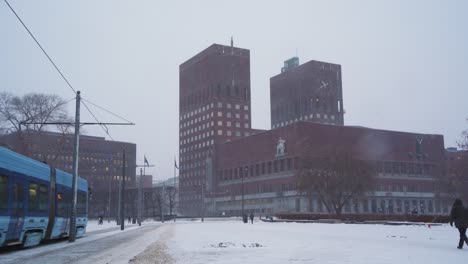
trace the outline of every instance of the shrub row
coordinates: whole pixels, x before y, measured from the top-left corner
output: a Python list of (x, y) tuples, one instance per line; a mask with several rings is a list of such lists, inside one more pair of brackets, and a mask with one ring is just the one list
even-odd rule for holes
[(331, 219), (338, 219), (342, 221), (353, 222), (376, 221), (397, 221), (414, 222), (437, 223), (449, 223), (449, 215), (416, 215), (408, 214), (402, 215), (398, 214), (343, 214), (339, 215), (335, 214), (322, 214), (300, 213), (280, 213), (275, 215), (277, 218), (287, 220), (308, 220)]

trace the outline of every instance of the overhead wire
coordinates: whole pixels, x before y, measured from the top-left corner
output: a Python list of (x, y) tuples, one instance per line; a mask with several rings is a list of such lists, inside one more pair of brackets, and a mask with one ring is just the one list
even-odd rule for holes
[(127, 122), (131, 124), (135, 124), (131, 121), (130, 121), (127, 119), (114, 113), (113, 112), (102, 107), (82, 97), (82, 100), (85, 101), (90, 104), (110, 114)]
[(87, 110), (95, 120), (100, 126), (106, 134), (110, 137), (112, 141), (115, 141), (113, 137), (110, 135), (108, 127), (104, 124), (99, 121), (98, 119), (90, 109), (87, 104), (83, 101), (82, 102), (83, 104)]
[(48, 59), (49, 61), (54, 67), (63, 79), (75, 94), (76, 94), (76, 90), (74, 88), (58, 67), (36, 38), (29, 29), (16, 12), (7, 0), (4, 0), (4, 1), (8, 6), (13, 13), (27, 31), (32, 38), (36, 43)]
[[(39, 42), (34, 35), (13, 8), (7, 0), (3, 0), (7, 5), (29, 34), (31, 37), (39, 47), (43, 53), (69, 87), (76, 95), (76, 90), (55, 63)], [(113, 137), (109, 134), (109, 128), (105, 124), (101, 123), (85, 102), (85, 101), (123, 120), (131, 124), (135, 124), (134, 123), (108, 110), (93, 103), (88, 100), (83, 99), (83, 104), (87, 110), (96, 121), (101, 127), (106, 134), (110, 137), (112, 141), (115, 141)], [(72, 98), (72, 99), (65, 102), (64, 104), (66, 104), (76, 98)]]

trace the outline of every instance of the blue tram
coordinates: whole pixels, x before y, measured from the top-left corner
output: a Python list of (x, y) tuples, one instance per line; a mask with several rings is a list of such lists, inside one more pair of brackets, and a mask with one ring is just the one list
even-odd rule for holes
[[(51, 167), (47, 165), (4, 148), (0, 146), (0, 247), (12, 245), (20, 245), (27, 247), (38, 245), (41, 241), (59, 238), (67, 237), (69, 232), (69, 219), (71, 212), (72, 190), (72, 175)], [(76, 238), (84, 235), (87, 223), (88, 185), (86, 180), (79, 178), (78, 182), (76, 231)]]

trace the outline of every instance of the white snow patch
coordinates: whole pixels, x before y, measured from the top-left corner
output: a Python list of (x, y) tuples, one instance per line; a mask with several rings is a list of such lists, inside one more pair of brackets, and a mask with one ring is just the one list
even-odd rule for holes
[(390, 226), (380, 225), (334, 224), (272, 223), (256, 222), (252, 224), (244, 224), (239, 221), (209, 221), (202, 222), (179, 222), (174, 227), (174, 236), (167, 243), (170, 253), (178, 263), (221, 263), (225, 264), (252, 263), (266, 263), (270, 264), (281, 263), (353, 263), (368, 264), (419, 263), (429, 264), (452, 263), (465, 263), (468, 257), (468, 246), (463, 250), (456, 249), (459, 234), (457, 230), (446, 225), (428, 228), (427, 226)]

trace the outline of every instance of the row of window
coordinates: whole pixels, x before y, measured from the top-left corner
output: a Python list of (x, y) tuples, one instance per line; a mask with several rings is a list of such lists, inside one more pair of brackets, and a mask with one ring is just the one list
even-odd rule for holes
[(192, 93), (186, 96), (183, 96), (180, 98), (181, 102), (181, 107), (184, 109), (190, 108), (194, 106), (200, 105), (214, 98), (238, 99), (249, 100), (250, 96), (250, 91), (249, 87), (240, 87), (236, 85), (233, 86), (227, 85), (224, 87), (220, 84), (215, 85), (211, 85), (204, 89), (196, 91), (192, 91)]
[[(314, 110), (319, 110), (333, 112), (341, 112), (341, 105), (340, 100), (335, 100), (334, 97), (322, 98), (317, 96), (315, 97), (305, 98), (301, 100), (297, 100), (293, 103), (281, 105), (275, 107), (272, 112), (273, 118), (277, 120), (282, 120), (289, 119), (292, 117), (296, 117), (305, 113), (309, 113)], [(336, 105), (336, 108), (333, 106)]]
[[(196, 109), (188, 113), (181, 115), (180, 118), (181, 121), (191, 118), (191, 117), (209, 110), (214, 108), (214, 103), (212, 103), (205, 106)], [(218, 102), (217, 104), (217, 108), (223, 108), (224, 105), (227, 109), (230, 109), (234, 107), (235, 110), (241, 110), (242, 107), (244, 111), (248, 111), (249, 107), (246, 105), (234, 104), (234, 106), (233, 106), (229, 103), (223, 104), (222, 102)], [(211, 112), (211, 117), (213, 117), (213, 112)], [(208, 115), (206, 115), (206, 118), (208, 118)], [(198, 122), (202, 120), (198, 119)], [(248, 114), (247, 117), (248, 119)]]
[[(33, 211), (42, 212), (47, 210), (48, 202), (48, 187), (45, 185), (34, 183), (30, 183), (28, 193), (29, 197), (28, 210)], [(23, 186), (22, 184), (14, 183), (12, 186), (12, 198), (11, 204), (13, 211), (22, 210), (24, 205), (24, 199)], [(0, 175), (0, 210), (4, 210), (8, 209), (8, 177), (4, 175)]]
[(377, 170), (379, 173), (396, 174), (400, 174), (423, 175), (431, 175), (433, 170), (434, 170), (435, 166), (431, 164), (427, 164), (407, 162), (389, 161), (377, 161), (376, 164)]
[[(47, 185), (35, 183), (29, 183), (28, 193), (28, 211), (33, 212), (46, 212), (48, 209), (49, 193), (49, 189)], [(12, 214), (15, 215), (24, 209), (24, 198), (23, 185), (15, 182), (12, 186), (12, 194), (11, 209), (13, 210)], [(4, 210), (8, 209), (8, 177), (4, 175), (0, 175), (0, 210)], [(67, 216), (67, 213), (71, 204), (71, 196), (65, 197), (63, 193), (57, 193), (57, 216)], [(86, 193), (82, 192), (78, 192), (77, 209), (77, 213), (81, 215), (86, 214), (87, 210), (86, 205)]]
[(245, 177), (253, 176), (257, 176), (285, 171), (293, 170), (296, 169), (298, 163), (297, 158), (287, 158), (283, 159), (280, 159), (239, 167), (220, 170), (218, 171), (218, 175), (219, 179), (226, 180), (230, 180), (239, 179)]
[[(307, 115), (299, 117), (299, 119), (297, 118), (282, 122), (279, 122), (273, 125), (273, 128), (281, 127), (300, 121), (305, 121), (314, 119), (314, 114), (309, 114), (311, 115)], [(322, 122), (320, 123), (329, 124), (334, 124), (335, 117), (334, 115), (330, 115), (324, 114), (323, 115), (319, 114), (315, 114), (316, 119), (320, 119), (322, 118), (325, 120), (330, 120), (330, 122)]]
[[(209, 119), (211, 117), (209, 116), (214, 117), (214, 112), (211, 112), (211, 114), (209, 113), (188, 121), (186, 122), (181, 122), (180, 126), (181, 128), (182, 129), (195, 125)], [(217, 117), (223, 117), (224, 113), (227, 118), (233, 118), (233, 116), (237, 119), (241, 119), (241, 113), (234, 113), (234, 115), (230, 112), (225, 113), (221, 111), (217, 111)], [(198, 130), (204, 129), (206, 127), (204, 126), (209, 127), (210, 125), (208, 122), (206, 125), (198, 126)], [(245, 120), (249, 120), (249, 116), (247, 113), (243, 114), (243, 117)], [(193, 133), (195, 131), (197, 130), (193, 129), (192, 128), (191, 132)], [(213, 122), (211, 122), (211, 126), (213, 126)]]
[(191, 145), (193, 146), (184, 147), (180, 148), (180, 152), (183, 153), (185, 153), (200, 149), (210, 146), (214, 145), (214, 139), (210, 139), (212, 140), (205, 141), (197, 144)]

